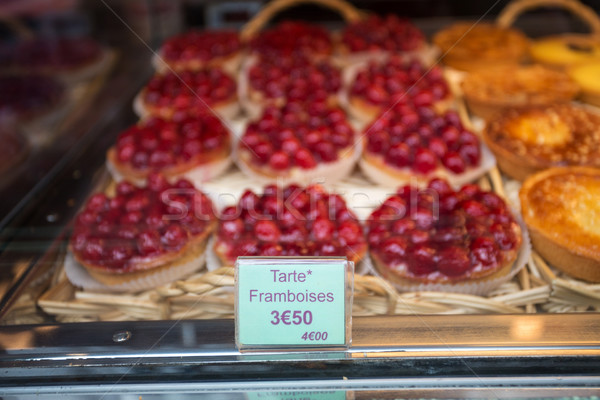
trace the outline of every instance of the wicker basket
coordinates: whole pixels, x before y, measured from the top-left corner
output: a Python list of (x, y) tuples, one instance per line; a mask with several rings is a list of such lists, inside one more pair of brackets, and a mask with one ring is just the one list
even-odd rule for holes
[[(135, 294), (110, 294), (87, 292), (77, 289), (67, 280), (63, 268), (55, 268), (54, 273), (42, 295), (28, 294), (19, 300), (10, 314), (4, 319), (4, 323), (19, 323), (36, 322), (40, 314), (33, 312), (37, 306), (60, 322), (104, 321), (195, 318), (199, 319), (232, 318), (234, 307), (234, 270), (230, 267), (222, 267), (212, 271), (202, 271), (188, 278), (161, 287)], [(416, 314), (514, 313), (557, 312), (580, 312), (600, 309), (600, 285), (585, 284), (559, 275), (535, 253), (516, 277), (485, 296), (479, 296), (439, 292), (420, 292), (400, 293), (385, 280), (367, 273), (355, 275), (353, 312), (354, 316)], [(483, 188), (494, 191), (509, 200), (513, 199), (518, 186), (513, 182), (504, 180), (496, 167), (477, 183)], [(304, 1), (273, 1), (244, 31), (246, 40), (261, 28), (272, 15), (284, 8)], [(460, 101), (457, 106), (464, 124), (474, 130), (473, 121), (464, 104)], [(236, 173), (221, 178), (224, 185), (238, 185)], [(353, 175), (345, 182), (350, 185), (367, 184), (361, 176)], [(348, 21), (361, 16), (357, 11), (344, 11), (343, 15)], [(328, 6), (342, 7), (340, 1), (317, 1)], [(456, 90), (458, 85), (451, 86)]]

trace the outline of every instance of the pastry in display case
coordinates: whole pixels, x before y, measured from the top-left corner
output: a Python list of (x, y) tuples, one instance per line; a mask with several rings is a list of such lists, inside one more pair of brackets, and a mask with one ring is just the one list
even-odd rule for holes
[(548, 169), (532, 176), (525, 181), (520, 192), (523, 217), (530, 231), (533, 244), (536, 250), (553, 265), (573, 277), (592, 282), (600, 282), (600, 237), (598, 229), (600, 186), (600, 169), (578, 166)]
[(522, 181), (529, 175), (553, 166), (576, 165), (600, 167), (598, 148), (600, 137), (600, 116), (598, 112), (581, 105), (567, 104), (559, 104), (546, 107), (533, 107), (521, 110), (517, 109), (510, 109), (488, 123), (483, 132), (484, 140), (497, 158), (500, 169), (510, 177)]
[(490, 119), (506, 109), (516, 109), (534, 106), (549, 106), (554, 104), (571, 102), (579, 92), (579, 85), (564, 72), (551, 69), (540, 65), (535, 64), (530, 66), (515, 66), (492, 68), (471, 73), (467, 75), (461, 83), (461, 87), (465, 100), (470, 112), (484, 119)]
[(109, 148), (106, 157), (107, 168), (115, 182), (123, 179), (142, 185), (152, 172), (159, 172), (171, 181), (183, 177), (190, 180), (196, 187), (200, 187), (202, 183), (218, 176), (228, 169), (232, 161), (230, 156), (232, 143), (231, 133), (219, 118), (211, 112), (190, 113), (190, 112), (176, 114), (173, 120), (166, 120), (159, 117), (150, 117), (120, 133), (115, 144)]
[[(231, 384), (218, 375), (224, 362), (258, 385), (277, 379), (332, 378), (345, 382), (346, 372), (361, 367), (365, 377), (389, 369), (376, 379), (409, 375), (420, 379), (423, 370), (408, 364), (422, 362), (423, 349), (434, 368), (441, 355), (455, 363), (446, 375), (448, 387), (481, 342), (485, 360), (515, 366), (541, 348), (558, 358), (553, 335), (544, 336), (561, 321), (575, 321), (578, 316), (554, 316), (558, 313), (581, 313), (598, 311), (597, 290), (593, 270), (597, 267), (595, 223), (598, 169), (594, 163), (598, 113), (592, 106), (573, 103), (579, 89), (568, 72), (537, 65), (518, 66), (528, 58), (529, 39), (518, 30), (487, 21), (443, 27), (439, 20), (408, 19), (399, 12), (369, 13), (339, 0), (316, 1), (340, 13), (344, 21), (288, 21), (290, 12), (275, 20), (275, 14), (303, 1), (272, 0), (241, 30), (187, 28), (155, 45), (158, 51), (122, 52), (112, 76), (99, 83), (101, 94), (88, 116), (100, 125), (84, 142), (73, 141), (74, 152), (43, 182), (54, 187), (29, 196), (43, 199), (29, 209), (23, 228), (44, 229), (43, 249), (24, 261), (23, 275), (14, 275), (1, 304), (3, 330), (30, 322), (32, 332), (54, 338), (66, 329), (111, 331), (106, 341), (124, 353), (119, 369), (105, 374), (133, 380), (123, 368), (134, 370), (151, 365), (176, 366), (166, 374), (193, 382)], [(236, 259), (243, 257), (343, 257), (354, 263), (352, 297), (355, 338), (350, 348), (245, 353), (233, 346), (236, 305)], [(478, 92), (494, 103), (503, 95), (485, 86), (498, 83), (509, 102), (482, 118), (475, 104)], [(82, 347), (68, 354), (82, 359), (77, 368), (98, 355)], [(589, 351), (575, 341), (559, 343), (567, 354)], [(437, 45), (444, 64), (432, 63), (425, 54)], [(312, 375), (296, 375), (298, 366), (311, 358)], [(6, 246), (13, 256), (26, 247), (18, 240)], [(152, 329), (162, 330), (148, 351)], [(493, 331), (503, 333), (488, 341), (478, 341)], [(53, 357), (60, 362), (60, 351), (48, 345)], [(147, 351), (140, 362), (126, 358)], [(37, 324), (52, 324), (52, 329), (37, 331)], [(97, 340), (76, 334), (73, 341)], [(547, 169), (567, 163), (578, 167)], [(560, 235), (567, 226), (573, 235)], [(579, 251), (582, 242), (592, 251)], [(158, 353), (162, 363), (151, 364)], [(580, 243), (559, 241), (573, 237)]]

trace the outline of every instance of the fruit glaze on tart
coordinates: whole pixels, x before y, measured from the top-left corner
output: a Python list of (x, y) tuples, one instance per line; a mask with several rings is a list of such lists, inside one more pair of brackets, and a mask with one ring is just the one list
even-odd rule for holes
[(332, 41), (329, 32), (324, 28), (320, 26), (303, 22), (293, 21), (285, 21), (272, 28), (262, 32), (250, 42), (250, 48), (252, 53), (264, 56), (278, 57), (282, 59), (289, 56), (294, 53), (302, 53), (319, 57), (328, 57), (332, 52)]
[(346, 119), (346, 115), (341, 109), (328, 107), (325, 102), (314, 102), (306, 104), (299, 102), (289, 102), (282, 108), (268, 107), (260, 119), (249, 123), (237, 149), (237, 161), (242, 171), (254, 178), (263, 181), (281, 180), (285, 182), (298, 182), (307, 184), (317, 179), (324, 179), (329, 183), (342, 179), (352, 171), (360, 150), (355, 144), (355, 135), (352, 127)]
[(412, 179), (424, 183), (435, 177), (442, 177), (449, 180), (454, 187), (473, 181), (494, 165), (494, 161), (488, 150), (482, 147), (478, 137), (463, 126), (456, 111), (448, 111), (442, 115), (437, 114), (433, 108), (424, 106), (418, 107), (405, 103), (398, 103), (394, 108), (378, 117), (371, 125), (366, 127), (363, 135), (364, 149), (360, 162), (360, 167), (367, 177), (376, 183), (394, 186), (411, 182)]
[(207, 239), (216, 227), (216, 221), (211, 200), (186, 180), (179, 180), (171, 185), (161, 174), (151, 174), (146, 187), (139, 188), (124, 180), (116, 185), (116, 196), (108, 197), (102, 193), (94, 194), (76, 218), (70, 244), (70, 249), (76, 261), (80, 263), (94, 279), (107, 285), (125, 284), (142, 279), (153, 280), (160, 284), (180, 278), (182, 273), (190, 273), (201, 266), (198, 261), (205, 251)]
[(242, 105), (247, 114), (254, 118), (259, 118), (265, 106), (272, 105), (282, 107), (289, 101), (299, 101), (304, 102), (325, 101), (332, 105), (336, 105), (338, 93), (342, 87), (340, 71), (325, 59), (315, 62), (306, 55), (302, 54), (294, 54), (283, 59), (271, 57), (255, 58), (247, 64), (239, 85), (239, 98), (243, 101)]
[(56, 109), (65, 98), (66, 94), (64, 85), (57, 80), (51, 77), (43, 75), (6, 75), (0, 77), (0, 114), (13, 116), (20, 121), (29, 121), (49, 113)]
[(577, 165), (588, 166), (600, 166), (600, 116), (584, 107), (571, 104), (563, 104), (542, 108), (531, 108), (523, 110), (509, 110), (496, 119), (489, 122), (483, 132), (483, 138), (496, 157), (501, 170), (514, 179), (523, 180), (528, 176), (540, 170), (555, 166)]
[(502, 28), (490, 23), (461, 22), (444, 29), (437, 33), (433, 38), (433, 43), (441, 50), (444, 63), (448, 66), (465, 71), (469, 71), (496, 66), (518, 64), (524, 60), (528, 51), (528, 39), (520, 32), (511, 28)]
[(349, 261), (359, 262), (366, 252), (367, 245), (362, 228), (353, 212), (349, 210), (343, 198), (336, 194), (328, 194), (318, 184), (302, 188), (292, 184), (283, 189), (270, 184), (264, 188), (264, 193), (260, 196), (248, 190), (242, 195), (237, 206), (226, 207), (221, 214), (214, 250), (224, 265), (233, 265), (239, 256), (346, 256)]
[(208, 68), (196, 71), (188, 71), (170, 72), (155, 75), (136, 98), (134, 105), (137, 114), (141, 116), (154, 115), (166, 118), (171, 118), (175, 112), (194, 112), (208, 108), (218, 113), (225, 118), (233, 118), (239, 113), (239, 105), (237, 101), (237, 88), (236, 81), (229, 75), (219, 68)]
[(468, 74), (462, 83), (462, 91), (471, 112), (485, 119), (491, 118), (495, 114), (507, 108), (521, 108), (531, 106), (545, 106), (557, 103), (567, 103), (574, 99), (579, 90), (578, 86), (566, 73), (539, 65), (525, 66), (519, 66), (515, 65), (481, 70)]
[(600, 169), (585, 167), (550, 168), (532, 176), (525, 181), (520, 192), (520, 198), (523, 218), (530, 231), (532, 242), (535, 249), (554, 266), (574, 277), (600, 283)]
[(402, 101), (409, 101), (418, 106), (435, 106), (440, 112), (447, 109), (452, 98), (449, 88), (443, 76), (442, 68), (436, 67), (428, 67), (417, 60), (407, 60), (399, 56), (392, 56), (382, 61), (371, 61), (353, 73), (351, 68), (345, 77), (349, 83), (348, 96), (348, 112), (361, 121), (370, 121), (397, 102)]
[(182, 34), (174, 36), (166, 40), (158, 52), (160, 57), (157, 61), (163, 61), (171, 68), (175, 70), (197, 70), (209, 66), (221, 67), (234, 74), (241, 59), (242, 45), (237, 31), (224, 30), (202, 31), (193, 30)]
[(172, 180), (179, 177), (185, 177), (198, 187), (204, 182), (224, 172), (231, 165), (231, 140), (229, 132), (215, 115), (208, 113), (201, 113), (197, 115), (176, 115), (173, 120), (165, 120), (158, 117), (151, 117), (127, 129), (119, 135), (116, 145), (111, 147), (107, 153), (107, 166), (114, 179), (118, 181), (124, 178), (137, 184), (143, 184), (150, 173), (161, 172), (167, 179)]
[(488, 281), (508, 274), (522, 244), (521, 229), (504, 201), (495, 193), (483, 191), (475, 185), (467, 185), (455, 192), (445, 180), (433, 179), (424, 191), (411, 186), (402, 187), (369, 217), (367, 234), (371, 258), (376, 269), (382, 276), (406, 290), (421, 284), (458, 284)]
[(409, 20), (400, 18), (395, 15), (391, 14), (384, 17), (372, 15), (365, 19), (353, 23), (347, 26), (343, 31), (339, 51), (344, 54), (347, 53), (370, 52), (374, 51), (399, 52), (408, 52), (418, 50), (424, 47), (426, 43), (423, 33)]

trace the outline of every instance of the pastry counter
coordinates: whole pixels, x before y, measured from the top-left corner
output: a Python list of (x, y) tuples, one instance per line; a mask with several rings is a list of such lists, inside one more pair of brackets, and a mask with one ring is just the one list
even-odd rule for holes
[[(199, 32), (171, 37), (153, 53), (141, 46), (125, 47), (94, 95), (93, 112), (83, 112), (76, 126), (83, 132), (73, 148), (7, 222), (0, 262), (4, 265), (0, 336), (4, 395), (103, 394), (115, 381), (118, 393), (162, 397), (167, 393), (254, 396), (283, 391), (341, 393), (345, 398), (398, 397), (528, 397), (591, 396), (598, 392), (598, 295), (593, 256), (573, 255), (562, 239), (594, 244), (594, 216), (597, 170), (588, 166), (570, 173), (567, 182), (579, 179), (591, 195), (574, 185), (565, 190), (555, 178), (561, 200), (580, 202), (576, 209), (554, 203), (541, 210), (531, 205), (541, 184), (519, 182), (553, 164), (555, 156), (538, 149), (549, 142), (573, 144), (572, 137), (595, 138), (579, 128), (598, 119), (594, 106), (572, 101), (580, 90), (564, 72), (546, 67), (518, 67), (522, 54), (496, 70), (507, 84), (509, 101), (523, 97), (527, 104), (496, 105), (501, 96), (492, 94), (492, 107), (508, 108), (522, 119), (504, 122), (517, 133), (503, 143), (471, 103), (465, 88), (476, 75), (454, 47), (446, 48), (440, 32), (429, 42), (418, 26), (431, 26), (433, 22), (369, 16), (347, 2), (321, 1), (343, 17), (340, 48), (330, 49), (328, 30), (306, 24), (269, 22), (295, 2), (277, 0), (268, 5), (237, 34), (205, 35)], [(234, 259), (244, 256), (344, 256), (355, 262), (352, 347), (344, 351), (242, 353), (234, 346)], [(477, 24), (487, 41), (529, 44), (528, 40), (495, 32), (513, 23), (510, 8), (496, 23)], [(378, 27), (404, 39), (385, 46), (399, 46), (393, 54), (380, 51), (371, 54), (363, 42), (379, 36), (360, 36)], [(505, 143), (514, 156), (529, 146), (537, 152), (528, 166), (511, 170), (494, 145)], [(538, 98), (552, 99), (535, 107), (572, 107), (558, 123), (555, 111), (527, 111)], [(539, 229), (584, 229), (549, 243)], [(582, 164), (591, 151), (574, 149), (562, 153)], [(208, 56), (197, 46), (182, 52), (193, 41), (218, 49)], [(555, 90), (538, 97), (540, 75)], [(496, 49), (480, 56), (478, 63), (495, 62)], [(472, 92), (480, 95), (491, 79), (483, 77)], [(550, 207), (557, 217), (534, 218)], [(568, 124), (576, 111), (586, 123)], [(595, 20), (578, 13), (595, 30)], [(560, 249), (558, 258), (546, 248)], [(442, 53), (445, 66), (435, 64)]]

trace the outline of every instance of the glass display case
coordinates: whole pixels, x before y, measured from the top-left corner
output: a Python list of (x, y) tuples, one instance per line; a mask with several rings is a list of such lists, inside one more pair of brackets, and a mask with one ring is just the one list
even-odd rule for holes
[[(140, 120), (133, 105), (155, 73), (156, 60), (165, 39), (190, 28), (233, 28), (246, 33), (286, 19), (305, 19), (339, 32), (353, 16), (364, 18), (365, 12), (391, 13), (410, 18), (427, 38), (457, 20), (494, 20), (510, 2), (392, 1), (346, 3), (349, 8), (322, 9), (317, 5), (291, 2), (262, 20), (256, 16), (268, 9), (268, 2), (250, 1), (227, 2), (190, 0), (173, 2), (163, 1), (57, 2), (48, 9), (31, 1), (29, 6), (8, 3), (3, 21), (2, 76), (40, 76), (57, 80), (61, 96), (50, 115), (22, 117), (12, 102), (0, 96), (0, 120), (6, 133), (6, 168), (0, 162), (0, 377), (0, 392), (4, 398), (53, 398), (58, 395), (76, 398), (170, 398), (174, 397), (229, 398), (529, 398), (596, 397), (600, 392), (600, 292), (597, 284), (583, 282), (558, 271), (539, 254), (521, 252), (522, 268), (499, 286), (485, 293), (452, 293), (436, 290), (405, 292), (380, 275), (371, 264), (357, 263), (354, 287), (352, 346), (346, 351), (238, 351), (234, 338), (234, 270), (218, 260), (218, 255), (208, 253), (205, 268), (159, 287), (120, 293), (80, 287), (66, 271), (75, 218), (94, 192), (115, 193), (114, 173), (106, 163), (107, 152), (125, 130)], [(84, 73), (45, 67), (44, 50), (28, 51), (22, 65), (13, 54), (21, 43), (43, 38), (57, 46), (60, 38), (92, 38), (100, 56)], [(576, 11), (571, 15), (548, 4), (524, 13), (512, 23), (531, 37), (567, 32), (584, 32), (595, 25)], [(371, 183), (356, 167), (348, 177), (326, 189), (339, 192), (362, 221), (387, 198), (392, 188)], [(219, 177), (203, 182), (202, 188), (222, 210), (249, 188), (259, 191), (265, 184), (243, 174), (243, 167), (231, 166)], [(513, 201), (518, 195), (518, 184), (493, 168), (476, 183)], [(226, 121), (235, 138), (241, 136), (247, 123), (243, 112)], [(476, 130), (478, 122), (459, 99), (458, 114)], [(591, 1), (579, 3), (587, 10), (598, 11), (600, 4)]]

